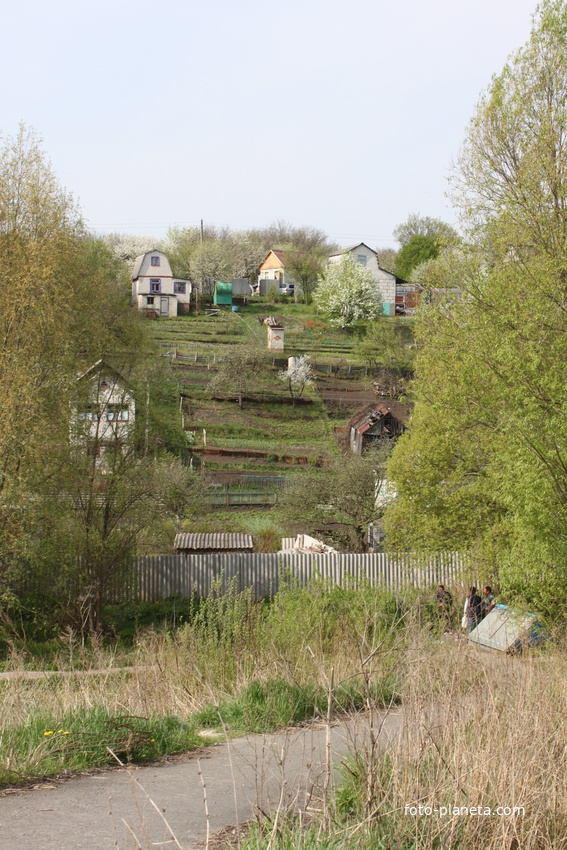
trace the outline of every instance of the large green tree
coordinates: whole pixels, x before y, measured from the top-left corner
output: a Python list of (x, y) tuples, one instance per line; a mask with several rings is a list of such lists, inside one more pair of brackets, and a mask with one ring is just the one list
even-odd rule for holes
[[(170, 382), (150, 337), (147, 325), (129, 305), (126, 273), (107, 245), (89, 236), (69, 195), (60, 186), (35, 134), (23, 126), (16, 137), (6, 139), (0, 151), (0, 279), (7, 296), (0, 323), (0, 592), (14, 585), (31, 567), (36, 577), (49, 576), (44, 589), (64, 588), (68, 568), (78, 582), (71, 586), (81, 593), (97, 568), (106, 576), (112, 574), (118, 542), (139, 543), (143, 536), (134, 516), (147, 518), (144, 529), (154, 527), (164, 513), (153, 471), (154, 457), (167, 449), (176, 451), (184, 445), (176, 403), (177, 424), (172, 422), (163, 399)], [(132, 386), (138, 403), (137, 434), (114, 458), (108, 475), (94, 464), (92, 456), (72, 449), (72, 412), (77, 403), (77, 376), (101, 358), (108, 359)], [(86, 538), (104, 540), (94, 561), (78, 543)], [(98, 582), (98, 616), (104, 583)], [(156, 497), (152, 503), (147, 496), (149, 485)], [(150, 505), (154, 521), (147, 521)], [(141, 475), (144, 463), (150, 472)]]
[(464, 546), (477, 549), (490, 570), (498, 571), (503, 586), (550, 610), (557, 602), (564, 611), (567, 558), (564, 528), (567, 499), (567, 161), (564, 150), (567, 131), (567, 6), (564, 0), (546, 0), (537, 9), (529, 42), (514, 54), (483, 96), (471, 122), (451, 184), (469, 243), (458, 259), (464, 297), (424, 307), (418, 320), (417, 402), (412, 429), (398, 443), (389, 470), (397, 485), (400, 497), (389, 513), (388, 528), (391, 545)]
[(440, 250), (440, 246), (436, 239), (425, 235), (415, 235), (410, 238), (407, 244), (402, 247), (395, 257), (394, 266), (394, 271), (396, 275), (406, 281), (409, 281), (413, 270), (421, 264), (437, 257)]
[(422, 216), (418, 213), (409, 215), (407, 220), (394, 228), (393, 235), (402, 247), (406, 246), (414, 236), (426, 237), (438, 243), (445, 243), (450, 242), (458, 238), (455, 229), (450, 225), (440, 219), (427, 216)]

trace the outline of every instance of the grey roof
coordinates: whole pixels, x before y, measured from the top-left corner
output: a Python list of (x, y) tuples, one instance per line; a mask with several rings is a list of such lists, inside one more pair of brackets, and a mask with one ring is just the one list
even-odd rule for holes
[(253, 549), (253, 540), (252, 535), (243, 533), (180, 533), (175, 536), (174, 547), (177, 550), (220, 550)]
[(369, 247), (366, 243), (361, 242), (356, 244), (343, 248), (335, 252), (330, 255), (331, 257), (349, 253), (353, 251), (360, 246), (364, 246), (374, 254), (378, 253), (373, 249)]

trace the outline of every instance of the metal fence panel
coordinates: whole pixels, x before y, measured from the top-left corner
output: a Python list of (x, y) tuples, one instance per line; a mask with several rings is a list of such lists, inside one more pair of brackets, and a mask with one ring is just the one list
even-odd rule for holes
[(288, 576), (300, 586), (305, 586), (316, 576), (334, 585), (360, 587), (364, 581), (390, 589), (399, 589), (405, 586), (422, 588), (439, 583), (453, 584), (459, 580), (477, 583), (468, 556), (454, 552), (447, 552), (434, 555), (391, 555), (383, 553), (360, 555), (345, 554), (251, 553), (236, 553), (182, 554), (138, 557), (128, 566), (124, 585), (114, 587), (109, 592), (109, 601), (133, 600), (154, 601), (176, 594), (188, 597), (195, 593), (201, 597), (209, 596), (217, 583), (224, 593), (232, 584), (239, 592), (251, 587), (256, 599), (277, 594), (282, 577)]

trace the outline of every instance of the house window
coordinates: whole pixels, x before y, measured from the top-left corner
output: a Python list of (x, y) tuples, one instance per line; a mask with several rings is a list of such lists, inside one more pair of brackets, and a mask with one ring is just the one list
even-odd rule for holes
[(362, 266), (366, 266), (367, 262), (367, 258), (366, 255), (362, 254), (357, 254), (356, 256), (358, 261)]
[(150, 279), (150, 292), (155, 293), (160, 293), (161, 291), (161, 279)]
[(159, 267), (160, 265), (160, 257), (158, 256), (151, 256), (151, 266), (155, 267)]
[(82, 407), (78, 410), (78, 419), (84, 421), (95, 421), (100, 418), (100, 414), (96, 405), (91, 404), (87, 404)]
[(127, 405), (119, 404), (108, 404), (107, 407), (107, 421), (128, 421), (129, 417), (129, 409)]
[(177, 294), (186, 294), (186, 286), (185, 282), (179, 281), (174, 281), (174, 293)]
[(150, 306), (154, 305), (154, 297), (152, 296), (147, 296), (146, 302), (147, 300), (147, 305)]

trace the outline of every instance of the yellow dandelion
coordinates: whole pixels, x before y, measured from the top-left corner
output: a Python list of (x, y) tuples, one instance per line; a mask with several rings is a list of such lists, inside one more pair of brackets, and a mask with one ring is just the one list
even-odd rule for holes
[(58, 734), (62, 734), (62, 731), (64, 730), (60, 729), (59, 729), (57, 733)]
[(70, 734), (69, 731), (67, 731), (63, 732), (64, 735), (68, 735)]
[(51, 736), (53, 733), (53, 731), (52, 730), (48, 730), (44, 732), (44, 736), (47, 737)]
[(151, 743), (154, 743), (155, 741), (155, 740), (153, 737), (151, 740)]

